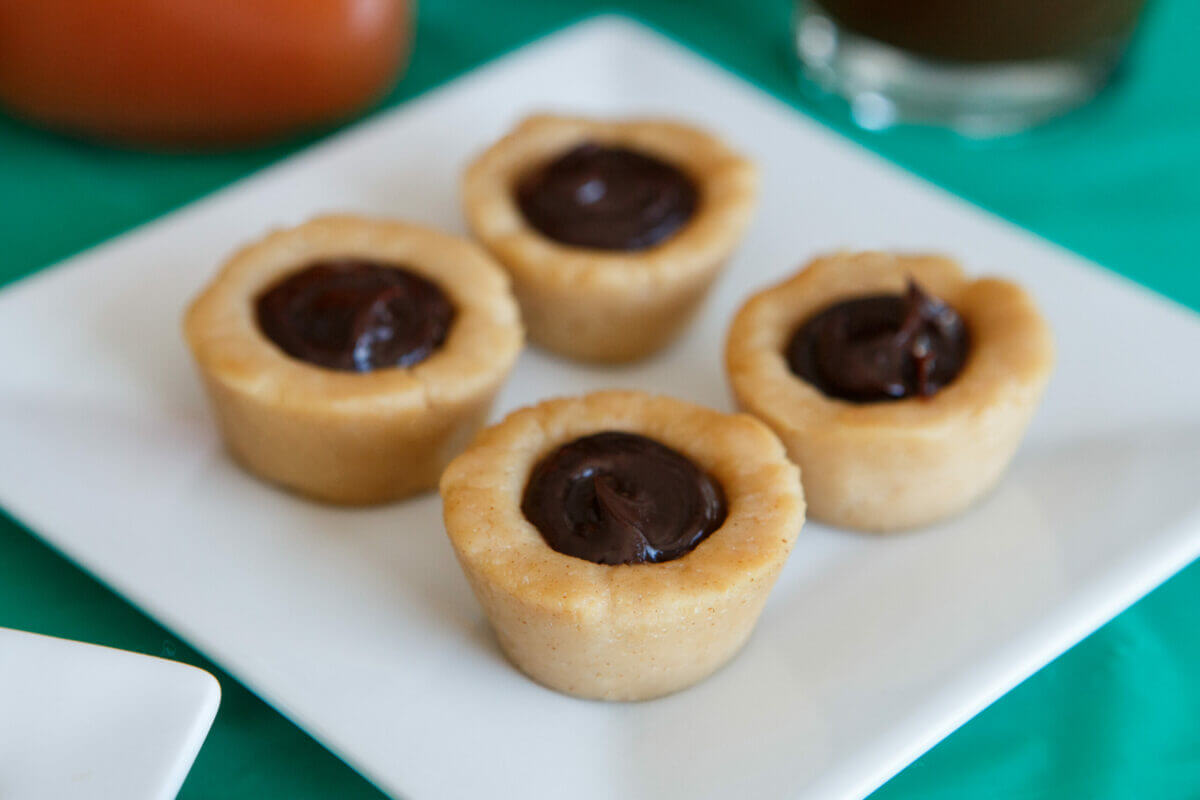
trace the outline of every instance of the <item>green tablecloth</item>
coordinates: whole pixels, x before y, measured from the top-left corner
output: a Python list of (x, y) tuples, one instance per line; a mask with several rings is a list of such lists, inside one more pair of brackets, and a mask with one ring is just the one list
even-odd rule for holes
[[(913, 130), (874, 136), (834, 126), (905, 166), (1019, 223), (1197, 309), (1200, 303), (1200, 64), (1196, 58), (1200, 5), (1194, 0), (1154, 0), (1125, 74), (1096, 104), (1032, 134), (1004, 144), (968, 144), (941, 132)], [(1193, 565), (985, 711), (881, 789), (875, 798), (1048, 797), (1126, 798), (1200, 797), (1200, 633), (1195, 610), (1200, 603), (1200, 566)], [(183, 643), (47, 548), (18, 525), (0, 517), (0, 624), (181, 659), (215, 671), (224, 687), (222, 709), (181, 795), (186, 798), (378, 798), (377, 791), (308, 737)], [(310, 139), (264, 150), (228, 155), (165, 156), (118, 152), (60, 139), (0, 118), (0, 281), (13, 280), (197, 197), (303, 147)], [(420, 11), (415, 59), (404, 81), (382, 105), (390, 106), (601, 6), (588, 0), (425, 0)], [(790, 0), (629, 1), (623, 7), (777, 95), (802, 107), (789, 42)]]

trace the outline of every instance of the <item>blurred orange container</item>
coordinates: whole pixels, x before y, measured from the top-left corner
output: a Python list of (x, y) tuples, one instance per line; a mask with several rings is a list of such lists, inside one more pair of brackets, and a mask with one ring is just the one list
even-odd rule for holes
[(40, 125), (76, 135), (141, 146), (192, 147), (252, 144), (344, 118), (386, 93), (407, 61), (412, 23), (409, 0), (0, 0), (0, 102), (15, 114)]

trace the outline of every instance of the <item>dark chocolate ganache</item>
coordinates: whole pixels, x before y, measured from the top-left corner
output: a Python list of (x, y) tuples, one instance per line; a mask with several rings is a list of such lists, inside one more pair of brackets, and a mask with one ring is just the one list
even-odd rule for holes
[(334, 370), (365, 372), (388, 367), (410, 367), (426, 359), (444, 343), (456, 312), (446, 294), (434, 283), (410, 270), (365, 259), (348, 257), (317, 261), (284, 278), (259, 295), (256, 306), (258, 324), (263, 333), (291, 357)]
[(584, 143), (524, 176), (516, 185), (516, 197), (520, 210), (531, 225), (548, 238), (567, 245), (604, 250), (635, 251), (650, 248), (665, 241), (687, 224), (697, 208), (699, 197), (695, 183), (681, 170), (654, 157), (626, 148)]
[(555, 551), (597, 563), (611, 565), (669, 561), (685, 555), (724, 523), (727, 512), (722, 486), (683, 454), (644, 436), (622, 432), (601, 432), (565, 444), (541, 460), (532, 471), (523, 497), (522, 512)]
[(923, 292), (912, 280), (903, 295), (883, 294), (860, 297), (833, 304), (799, 325), (784, 352), (791, 370), (829, 396), (860, 403), (899, 399), (911, 396), (929, 397), (953, 380), (960, 372), (968, 356), (969, 335), (962, 317), (949, 305)]

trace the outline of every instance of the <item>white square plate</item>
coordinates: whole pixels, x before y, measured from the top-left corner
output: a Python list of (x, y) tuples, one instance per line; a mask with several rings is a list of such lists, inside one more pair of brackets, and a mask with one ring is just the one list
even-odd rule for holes
[[(1200, 553), (1200, 323), (1183, 310), (904, 173), (694, 55), (630, 22), (601, 17), (551, 37), (202, 201), (27, 280), (0, 296), (0, 500), (34, 530), (202, 649), (389, 792), (417, 799), (473, 797), (588, 798), (857, 797), (868, 792), (955, 727)], [(1058, 334), (1060, 366), (1025, 446), (1002, 487), (965, 517), (915, 534), (881, 539), (807, 524), (749, 646), (729, 667), (694, 689), (651, 703), (616, 706), (562, 697), (523, 678), (500, 656), (442, 533), (436, 495), (369, 511), (337, 510), (298, 500), (247, 477), (223, 455), (179, 332), (181, 310), (231, 249), (271, 227), (335, 209), (401, 216), (462, 232), (456, 180), (466, 160), (526, 113), (543, 109), (683, 116), (719, 132), (759, 161), (765, 173), (761, 213), (702, 314), (679, 344), (646, 364), (620, 369), (590, 369), (528, 350), (501, 397), (498, 414), (548, 395), (612, 386), (641, 387), (728, 408), (720, 355), (727, 321), (748, 292), (783, 276), (814, 253), (838, 247), (932, 249), (959, 255), (973, 271), (1015, 276), (1039, 298)]]
[(178, 791), (212, 724), (220, 699), (220, 686), (209, 673), (185, 664), (106, 647), (0, 628), (0, 796), (8, 800), (41, 800), (45, 798), (87, 798), (91, 800), (170, 800)]

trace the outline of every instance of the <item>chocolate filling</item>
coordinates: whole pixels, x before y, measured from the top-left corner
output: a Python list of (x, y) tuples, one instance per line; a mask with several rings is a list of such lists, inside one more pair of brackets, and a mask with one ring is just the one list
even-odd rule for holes
[(793, 335), (784, 353), (792, 372), (820, 389), (825, 395), (859, 403), (893, 400), (916, 395), (929, 397), (953, 380), (960, 372), (968, 356), (969, 335), (962, 317), (949, 305), (924, 293), (912, 280), (904, 295), (881, 294), (850, 299), (830, 306), (802, 323)]
[(644, 436), (621, 432), (604, 432), (579, 438), (558, 448), (540, 461), (532, 471), (524, 493), (521, 511), (555, 551), (597, 563), (610, 565), (668, 561), (685, 555), (725, 522), (727, 511), (721, 484), (680, 453)]
[(658, 159), (630, 149), (585, 143), (524, 176), (516, 187), (516, 197), (520, 210), (531, 225), (548, 238), (567, 245), (604, 250), (635, 251), (650, 248), (670, 238), (690, 220), (698, 204), (698, 191), (693, 181), (679, 169)]
[(355, 257), (320, 260), (280, 280), (256, 299), (257, 323), (264, 334), (290, 356), (328, 369), (362, 372), (391, 367), (409, 367), (425, 360), (444, 343), (456, 313), (450, 301), (436, 284), (410, 270)]

